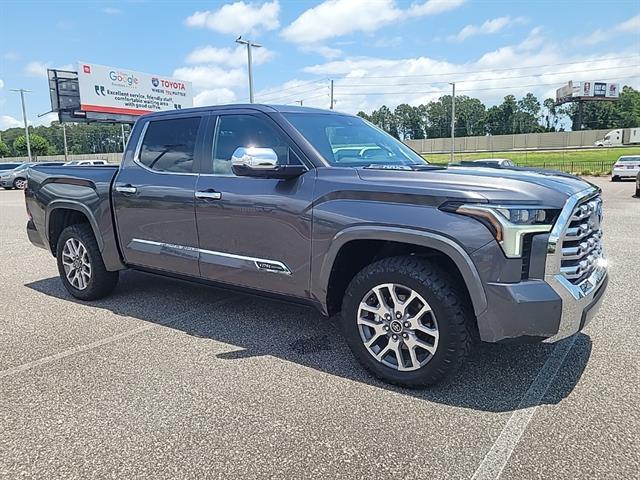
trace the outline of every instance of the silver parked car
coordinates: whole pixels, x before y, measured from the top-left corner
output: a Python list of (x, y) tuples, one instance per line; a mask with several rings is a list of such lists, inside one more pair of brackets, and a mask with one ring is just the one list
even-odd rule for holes
[(27, 173), (29, 168), (36, 165), (57, 166), (64, 165), (64, 162), (34, 162), (30, 163), (15, 164), (18, 166), (10, 170), (0, 172), (0, 186), (6, 189), (25, 189), (27, 182)]
[(87, 166), (104, 165), (108, 165), (108, 162), (106, 160), (96, 159), (90, 159), (86, 160), (76, 160), (65, 163), (64, 166)]

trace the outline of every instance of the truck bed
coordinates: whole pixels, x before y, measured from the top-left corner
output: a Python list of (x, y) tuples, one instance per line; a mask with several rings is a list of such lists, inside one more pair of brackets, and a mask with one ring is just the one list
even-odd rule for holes
[(25, 192), (26, 205), (30, 220), (27, 227), (29, 236), (34, 243), (50, 251), (55, 255), (55, 239), (60, 232), (56, 232), (56, 221), (63, 215), (82, 215), (92, 227), (107, 267), (117, 268), (120, 264), (110, 198), (111, 185), (118, 171), (119, 165), (102, 165), (98, 166), (36, 166), (29, 169), (27, 188)]

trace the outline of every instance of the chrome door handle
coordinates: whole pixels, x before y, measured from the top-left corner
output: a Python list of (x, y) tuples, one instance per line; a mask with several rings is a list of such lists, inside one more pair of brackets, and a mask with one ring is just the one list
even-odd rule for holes
[(116, 186), (115, 189), (117, 192), (127, 194), (134, 194), (137, 192), (137, 188), (130, 185), (123, 185), (121, 186)]
[(205, 191), (196, 191), (195, 194), (196, 198), (202, 199), (219, 200), (222, 198), (222, 193), (212, 190), (207, 190)]

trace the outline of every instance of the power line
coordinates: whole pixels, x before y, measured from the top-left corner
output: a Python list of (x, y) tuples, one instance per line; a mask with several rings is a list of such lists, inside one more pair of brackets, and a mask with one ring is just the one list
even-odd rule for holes
[(543, 68), (555, 66), (572, 65), (577, 64), (590, 63), (633, 58), (638, 58), (640, 61), (640, 56), (636, 55), (630, 55), (632, 56), (611, 57), (600, 59), (587, 60), (572, 62), (566, 62), (554, 64), (550, 64), (531, 66), (510, 67), (508, 68), (494, 69), (467, 71), (445, 73), (423, 74), (401, 75), (375, 76), (347, 77), (349, 76), (335, 77), (338, 78), (348, 80), (359, 80), (365, 78), (400, 78), (423, 77), (445, 76), (471, 74), (478, 73), (488, 73), (536, 68)]
[(281, 101), (293, 98), (298, 98), (299, 100), (300, 95), (305, 95), (303, 94), (315, 92), (326, 89), (326, 85), (318, 88), (308, 90), (300, 92), (296, 92), (274, 98), (266, 100), (262, 100), (270, 103), (281, 102)]
[[(456, 81), (457, 84), (462, 83), (468, 83), (486, 81), (499, 81), (508, 79), (527, 78), (540, 77), (546, 75), (562, 75), (576, 73), (586, 73), (594, 71), (607, 70), (614, 70), (634, 68), (640, 68), (640, 65), (629, 65), (631, 66), (609, 67), (594, 68), (587, 70), (578, 70), (554, 73), (555, 72), (545, 72), (537, 74), (502, 77), (486, 78), (467, 80), (462, 80)], [(442, 81), (429, 83), (419, 82), (404, 83), (384, 84), (368, 84), (346, 85), (341, 84), (340, 88), (377, 87), (390, 87), (401, 86), (424, 85), (430, 85), (449, 84), (449, 82)]]
[[(441, 91), (439, 88), (427, 91), (415, 91), (393, 92), (344, 92), (338, 94), (340, 95), (395, 95), (418, 94), (423, 94), (436, 93)], [(459, 92), (469, 92), (493, 90), (515, 89), (532, 87), (545, 86), (558, 85), (558, 82), (554, 82), (550, 83), (540, 83), (524, 85), (482, 88), (478, 88), (459, 90)], [(620, 77), (605, 79), (600, 79), (603, 81), (619, 81), (631, 79), (636, 79), (639, 77), (633, 76), (628, 77)]]
[[(302, 83), (294, 86), (289, 87), (268, 92), (263, 95), (269, 97), (274, 95), (277, 96), (282, 92), (293, 90), (304, 86), (314, 84), (318, 84), (323, 81), (327, 81), (329, 78), (322, 78), (320, 79)], [(248, 99), (247, 97), (239, 101), (242, 101)]]

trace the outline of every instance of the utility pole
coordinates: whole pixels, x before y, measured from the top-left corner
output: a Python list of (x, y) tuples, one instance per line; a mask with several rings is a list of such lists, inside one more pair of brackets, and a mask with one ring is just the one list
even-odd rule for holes
[(66, 130), (66, 124), (62, 122), (63, 136), (64, 152), (65, 162), (68, 162), (68, 148)]
[(452, 87), (452, 98), (451, 121), (451, 156), (450, 161), (454, 163), (455, 145), (455, 101), (456, 97), (455, 92), (455, 83), (451, 83)]
[(18, 92), (20, 93), (22, 106), (23, 119), (24, 123), (27, 148), (29, 163), (32, 159), (29, 134), (28, 127), (27, 117), (25, 103), (24, 94), (31, 91), (24, 89), (13, 89), (10, 91)]
[(235, 41), (236, 43), (245, 45), (247, 46), (248, 66), (249, 95), (250, 103), (254, 103), (253, 81), (252, 66), (252, 47), (261, 48), (262, 45), (255, 43), (250, 40), (243, 40), (240, 35)]
[(121, 123), (121, 132), (122, 138), (123, 152), (124, 152), (126, 144), (125, 132), (124, 125), (125, 124)]
[(332, 80), (330, 80), (330, 109), (333, 109), (334, 107), (334, 81)]

